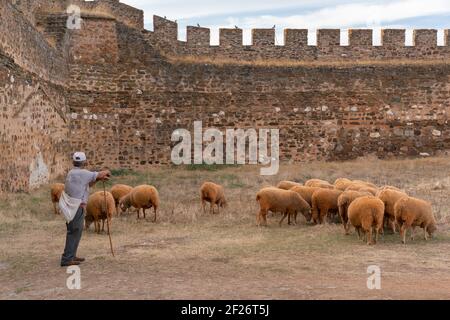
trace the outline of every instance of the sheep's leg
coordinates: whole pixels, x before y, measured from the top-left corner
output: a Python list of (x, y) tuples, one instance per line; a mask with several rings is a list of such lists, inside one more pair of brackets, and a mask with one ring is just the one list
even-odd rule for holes
[(324, 221), (325, 219), (325, 223), (328, 223), (329, 221), (328, 216), (328, 212), (329, 214), (328, 207), (327, 209), (321, 210), (320, 213), (320, 223), (321, 225)]
[(56, 203), (54, 202), (53, 201), (54, 213), (56, 216), (58, 214), (56, 206)]
[(137, 220), (141, 219), (140, 218), (140, 208), (137, 208)]
[[(287, 216), (290, 214), (288, 212), (284, 212), (283, 215), (283, 216), (279, 222), (279, 226), (281, 227), (282, 223), (286, 217)], [(289, 221), (289, 218), (288, 219)]]
[(144, 220), (146, 219), (146, 208), (142, 208), (143, 212)]
[(427, 226), (425, 226), (424, 229), (424, 239), (427, 240), (428, 240), (427, 230)]
[(380, 228), (376, 227), (375, 230), (376, 234), (375, 235), (375, 243), (377, 243), (379, 238), (379, 236)]
[(202, 200), (202, 205), (203, 213), (206, 214), (206, 202), (203, 198)]
[(366, 231), (367, 240), (367, 244), (370, 245), (374, 244), (372, 242), (372, 227), (370, 227), (368, 231)]
[(262, 223), (265, 226), (267, 226), (267, 211), (262, 209), (261, 208), (258, 216), (257, 219), (257, 224), (259, 227)]
[(153, 222), (155, 223), (157, 219), (157, 210), (155, 206), (154, 209), (154, 218)]
[(358, 238), (358, 240), (361, 240), (360, 227), (356, 227)]
[(104, 232), (105, 220), (102, 220), (102, 227), (101, 232)]
[(400, 234), (402, 239), (402, 243), (405, 244), (406, 244), (406, 234), (408, 227), (406, 224), (407, 223), (403, 223), (400, 229)]
[(391, 219), (391, 228), (394, 234), (396, 233), (396, 224), (395, 219)]
[(350, 231), (350, 222), (348, 221), (346, 222), (345, 222), (343, 226), (344, 226), (345, 235), (349, 235), (350, 234), (349, 229)]
[(412, 226), (411, 231), (411, 238), (410, 236), (411, 240), (414, 240), (415, 228), (415, 226)]

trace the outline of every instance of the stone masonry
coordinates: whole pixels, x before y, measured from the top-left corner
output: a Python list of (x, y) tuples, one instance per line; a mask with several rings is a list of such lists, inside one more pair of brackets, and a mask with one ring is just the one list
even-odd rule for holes
[[(340, 29), (318, 29), (316, 46), (307, 45), (308, 30), (285, 29), (285, 46), (275, 45), (275, 29), (252, 29), (253, 45), (242, 45), (242, 29), (220, 29), (220, 45), (210, 46), (210, 29), (188, 26), (186, 43), (177, 39), (178, 29), (177, 23), (154, 16), (154, 32), (143, 29), (143, 12), (114, 0), (83, 1), (29, 0), (0, 0), (0, 191), (26, 191), (64, 175), (70, 164), (70, 154), (76, 150), (85, 150), (94, 167), (144, 169), (156, 165), (170, 165), (171, 135), (176, 128), (193, 129), (193, 121), (203, 120), (203, 128), (280, 128), (280, 156), (283, 161), (339, 160), (374, 154), (381, 158), (440, 154), (450, 148), (450, 131), (448, 127), (448, 115), (450, 111), (450, 37), (447, 31), (445, 46), (437, 46), (437, 30), (414, 30), (414, 46), (404, 46), (405, 30), (382, 30), (382, 46), (372, 46), (372, 30), (349, 30), (349, 46), (340, 46)], [(68, 29), (66, 23), (71, 13), (66, 10), (71, 3), (80, 7), (81, 29)]]

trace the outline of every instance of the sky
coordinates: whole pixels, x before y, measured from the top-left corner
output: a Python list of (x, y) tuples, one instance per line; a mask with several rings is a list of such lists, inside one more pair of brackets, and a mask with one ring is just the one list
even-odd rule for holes
[(406, 29), (406, 45), (412, 45), (412, 29), (438, 29), (438, 45), (443, 45), (444, 29), (450, 29), (450, 0), (346, 0), (342, 1), (332, 0), (228, 0), (224, 1), (202, 0), (122, 0), (120, 1), (137, 8), (144, 10), (145, 28), (149, 30), (153, 30), (152, 16), (158, 15), (177, 22), (179, 31), (178, 40), (186, 41), (186, 26), (190, 25), (195, 26), (200, 25), (211, 29), (211, 45), (219, 45), (219, 28), (233, 28), (237, 26), (243, 29), (244, 38), (242, 42), (246, 45), (251, 44), (251, 28), (272, 28), (275, 24), (276, 34), (276, 44), (284, 45), (283, 28), (294, 28), (309, 29), (308, 41), (311, 45), (315, 44), (315, 29), (320, 28), (341, 28), (341, 45), (348, 45), (348, 36), (347, 29), (352, 28), (369, 28), (374, 30), (374, 45), (379, 45), (381, 28), (397, 28)]

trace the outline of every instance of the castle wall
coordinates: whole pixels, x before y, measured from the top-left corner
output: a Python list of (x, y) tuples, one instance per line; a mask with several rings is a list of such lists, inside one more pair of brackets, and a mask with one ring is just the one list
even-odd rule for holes
[(34, 29), (33, 25), (13, 6), (8, 2), (2, 0), (0, 8), (0, 124), (0, 191), (26, 191), (49, 181), (64, 173), (68, 166), (69, 142), (66, 114), (66, 96), (65, 83), (68, 71), (63, 52), (57, 50), (48, 43), (43, 35)]
[(81, 14), (101, 15), (114, 18), (118, 21), (132, 28), (143, 29), (144, 25), (143, 11), (119, 2), (119, 0), (97, 0), (93, 1), (73, 0), (13, 0), (14, 5), (30, 23), (37, 26), (44, 16), (51, 14), (59, 14), (66, 13), (69, 6), (73, 5), (79, 7), (81, 10)]
[(63, 84), (68, 74), (68, 70), (62, 52), (54, 48), (48, 43), (43, 35), (37, 31), (29, 21), (7, 0), (1, 0), (0, 13), (0, 50), (6, 55), (12, 58), (16, 64), (24, 69), (37, 75), (43, 79), (54, 83)]
[[(441, 60), (450, 58), (450, 49), (448, 40), (444, 46), (437, 46), (437, 31), (425, 29), (415, 30), (413, 34), (414, 46), (405, 46), (405, 30), (391, 29), (382, 30), (382, 46), (372, 46), (373, 30), (356, 29), (349, 29), (349, 46), (340, 46), (341, 29), (318, 29), (316, 33), (317, 45), (307, 45), (308, 31), (303, 29), (284, 29), (285, 45), (275, 45), (275, 29), (252, 29), (252, 45), (243, 45), (243, 34), (242, 29), (219, 29), (219, 46), (211, 46), (209, 38), (210, 31), (206, 28), (187, 27), (187, 41), (177, 41), (177, 23), (154, 15), (154, 32), (147, 34), (147, 39), (152, 45), (157, 46), (166, 56), (194, 56), (217, 60), (230, 59), (237, 59), (241, 61), (264, 60), (300, 61), (353, 62), (357, 59), (361, 61), (416, 60)], [(193, 37), (194, 33), (198, 37)]]
[[(170, 164), (171, 134), (177, 128), (193, 129), (193, 121), (202, 119), (204, 128), (280, 128), (281, 159), (295, 161), (316, 160), (349, 159), (368, 154), (375, 154), (381, 158), (391, 156), (417, 156), (421, 153), (433, 154), (449, 148), (449, 133), (447, 129), (449, 67), (444, 62), (400, 64), (324, 66), (260, 66), (224, 64), (219, 65), (190, 62), (168, 62), (152, 50), (146, 50), (146, 44), (154, 34), (142, 33), (139, 37), (123, 26), (118, 32), (119, 46), (116, 91), (111, 91), (105, 87), (101, 88), (102, 94), (88, 92), (99, 88), (91, 87), (72, 96), (71, 105), (78, 114), (72, 125), (82, 135), (72, 144), (89, 149), (96, 166), (106, 165), (112, 167), (143, 168), (154, 164)], [(327, 30), (319, 34), (319, 46), (324, 53), (326, 45), (337, 46), (339, 31)], [(350, 47), (368, 47), (369, 30), (351, 32)], [(273, 32), (265, 29), (255, 37), (259, 47), (272, 46)], [(206, 29), (192, 27), (188, 38), (198, 45), (206, 41)], [(234, 34), (240, 32), (237, 28), (223, 34), (224, 44), (230, 48), (236, 45)], [(168, 42), (176, 43), (173, 26), (167, 29), (155, 29), (155, 33), (164, 32)], [(80, 138), (100, 134), (102, 144), (109, 146), (103, 149), (99, 143)], [(304, 41), (304, 32), (293, 33), (297, 39)], [(128, 60), (130, 52), (139, 53)]]
[(0, 53), (0, 144), (1, 148), (0, 157), (0, 191), (27, 191), (46, 183), (64, 174), (69, 166), (69, 140), (65, 106), (66, 105), (64, 88), (43, 80), (30, 72), (26, 72), (9, 58)]
[(1, 152), (0, 157), (0, 190), (28, 190), (63, 174), (68, 167), (71, 153), (76, 150), (84, 150), (96, 169), (103, 167), (140, 169), (155, 165), (170, 164), (171, 133), (178, 128), (193, 129), (193, 122), (202, 120), (204, 128), (280, 128), (280, 156), (283, 161), (303, 161), (349, 159), (373, 153), (380, 157), (433, 155), (450, 149), (450, 133), (448, 129), (449, 99), (449, 32), (445, 32), (445, 46), (437, 46), (436, 30), (414, 30), (414, 46), (404, 46), (405, 30), (382, 30), (382, 46), (372, 46), (372, 30), (349, 30), (349, 46), (340, 46), (340, 29), (317, 30), (317, 45), (308, 45), (308, 31), (303, 29), (285, 29), (285, 45), (275, 45), (275, 29), (256, 29), (252, 31), (252, 45), (242, 45), (242, 29), (220, 29), (220, 45), (210, 46), (210, 29), (199, 27), (187, 27), (187, 42), (177, 40), (178, 28), (176, 23), (160, 17), (154, 17), (154, 32), (143, 30), (142, 11), (124, 5), (115, 0), (75, 1), (82, 9), (81, 30), (68, 30), (65, 23), (67, 2), (54, 0), (14, 1), (0, 0), (0, 130)]

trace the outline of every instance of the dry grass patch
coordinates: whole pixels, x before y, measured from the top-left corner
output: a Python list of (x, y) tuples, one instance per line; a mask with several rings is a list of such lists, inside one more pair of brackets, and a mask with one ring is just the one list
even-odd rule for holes
[[(450, 171), (450, 162), (445, 158), (388, 161), (366, 158), (353, 161), (325, 163), (320, 162), (297, 165), (283, 165), (277, 176), (265, 177), (259, 176), (259, 168), (251, 166), (213, 167), (198, 166), (156, 168), (142, 172), (115, 170), (113, 180), (107, 183), (107, 189), (116, 183), (135, 185), (147, 183), (157, 186), (162, 200), (157, 224), (151, 222), (152, 216), (138, 221), (133, 213), (112, 219), (112, 234), (117, 257), (111, 258), (107, 235), (96, 235), (92, 229), (84, 233), (79, 253), (89, 259), (82, 265), (83, 289), (76, 293), (65, 288), (66, 270), (58, 266), (64, 243), (65, 227), (63, 218), (54, 215), (48, 185), (28, 194), (0, 194), (0, 299), (50, 298), (175, 299), (193, 298), (198, 299), (249, 299), (374, 298), (450, 298), (448, 287), (450, 236), (448, 227), (450, 202), (447, 194), (450, 188), (450, 180), (441, 173)], [(417, 230), (416, 239), (402, 246), (399, 236), (387, 232), (376, 246), (367, 246), (353, 234), (345, 236), (341, 224), (307, 225), (300, 215), (298, 225), (278, 227), (279, 215), (269, 215), (269, 228), (259, 228), (255, 226), (258, 209), (255, 194), (262, 186), (273, 185), (282, 180), (304, 181), (311, 178), (319, 178), (332, 182), (339, 177), (368, 180), (379, 185), (390, 184), (404, 189), (413, 195), (432, 202), (439, 229), (434, 239), (425, 242)], [(206, 179), (224, 185), (229, 207), (214, 216), (201, 211), (199, 188)], [(366, 268), (372, 264), (380, 265), (383, 277), (383, 291), (369, 292), (365, 285), (367, 277)], [(92, 192), (103, 189), (99, 183)]]

